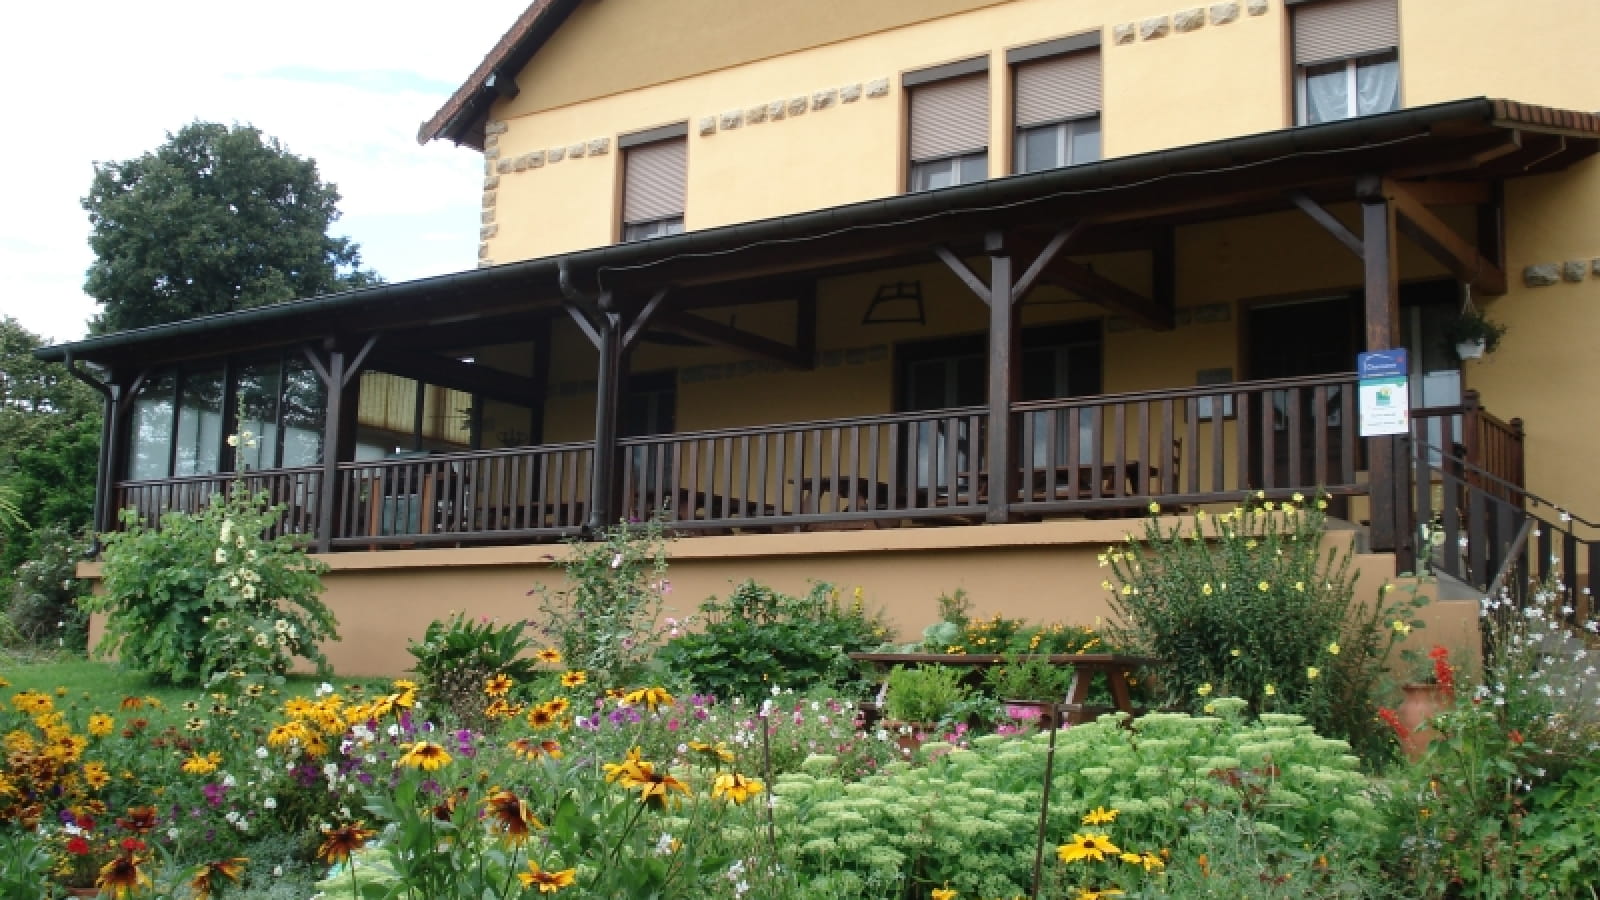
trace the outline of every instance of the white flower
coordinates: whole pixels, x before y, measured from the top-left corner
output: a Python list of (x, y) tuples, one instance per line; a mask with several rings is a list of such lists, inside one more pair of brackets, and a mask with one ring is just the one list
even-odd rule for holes
[(258, 746), (255, 752), (255, 754), (258, 759), (266, 759), (269, 755), (268, 749), (264, 746)]
[[(334, 693), (334, 687), (329, 682), (322, 682), (315, 690), (316, 697), (320, 697)], [(361, 726), (364, 730), (364, 726)]]
[(225, 564), (227, 560), (226, 550), (222, 547), (218, 547), (215, 552), (214, 559), (217, 564)]
[(620, 552), (614, 555), (611, 561), (611, 568), (614, 569), (620, 568), (623, 562), (623, 556)]
[(83, 834), (83, 830), (78, 826), (71, 823), (63, 824), (63, 829), (64, 833), (75, 836)]
[(270, 645), (270, 641), (266, 634), (262, 633), (257, 633), (255, 637), (254, 642), (260, 647), (265, 648)]
[(672, 852), (674, 840), (673, 836), (669, 833), (664, 833), (661, 834), (656, 843), (655, 852), (659, 855), (666, 855)]
[(181, 833), (177, 827), (168, 828), (167, 835), (170, 841), (175, 842), (179, 839)]
[(237, 784), (237, 780), (232, 774), (225, 774), (222, 783), (225, 788), (234, 788)]
[(275, 809), (277, 806), (277, 802), (275, 798), (271, 797), (267, 797), (263, 802), (263, 807), (266, 809)]

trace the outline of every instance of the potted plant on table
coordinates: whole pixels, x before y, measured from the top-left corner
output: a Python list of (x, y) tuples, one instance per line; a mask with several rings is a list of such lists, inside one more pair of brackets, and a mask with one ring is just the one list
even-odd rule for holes
[(1443, 331), (1446, 344), (1450, 345), (1460, 360), (1475, 359), (1494, 352), (1506, 332), (1506, 327), (1488, 318), (1474, 307), (1468, 305), (1454, 318), (1445, 323)]
[(1008, 716), (1019, 722), (1035, 724), (1042, 729), (1054, 727), (1060, 711), (1060, 705), (1070, 682), (1070, 671), (1052, 664), (1046, 655), (1007, 654), (1001, 664), (990, 668), (985, 675), (985, 682), (988, 689), (1003, 705)]
[(1429, 724), (1434, 717), (1453, 706), (1455, 699), (1455, 668), (1449, 659), (1449, 653), (1443, 646), (1434, 645), (1423, 659), (1414, 651), (1406, 651), (1403, 655), (1412, 666), (1412, 676), (1401, 687), (1404, 698), (1397, 712), (1397, 735), (1407, 756), (1413, 760), (1420, 759), (1437, 734)]
[(886, 683), (885, 710), (888, 720), (885, 725), (906, 754), (912, 752), (968, 699), (969, 689), (961, 683), (961, 672), (951, 667), (938, 665), (920, 665), (913, 668), (897, 665), (890, 672)]

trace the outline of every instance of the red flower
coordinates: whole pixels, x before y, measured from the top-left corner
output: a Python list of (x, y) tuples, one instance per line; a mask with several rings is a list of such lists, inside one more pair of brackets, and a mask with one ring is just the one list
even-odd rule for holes
[(1408, 739), (1410, 735), (1409, 731), (1400, 721), (1398, 714), (1393, 710), (1386, 708), (1380, 708), (1377, 713), (1383, 721), (1390, 726), (1400, 740), (1404, 741)]
[(1454, 687), (1454, 671), (1448, 660), (1448, 651), (1442, 646), (1436, 645), (1429, 651), (1428, 655), (1433, 661), (1434, 675), (1435, 681), (1447, 691), (1453, 693)]
[(1513, 729), (1509, 733), (1508, 737), (1512, 744), (1518, 746), (1522, 745), (1524, 741), (1524, 737), (1519, 730)]
[(145, 850), (147, 846), (144, 842), (136, 838), (130, 837), (125, 839), (120, 843), (121, 849), (129, 853), (139, 852)]
[(75, 855), (86, 855), (90, 849), (87, 841), (82, 836), (73, 836), (67, 843), (65, 848), (68, 853)]

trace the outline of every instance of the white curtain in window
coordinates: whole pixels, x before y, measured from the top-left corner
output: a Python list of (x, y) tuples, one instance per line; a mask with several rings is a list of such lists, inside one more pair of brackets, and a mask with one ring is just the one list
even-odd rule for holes
[(1367, 115), (1395, 110), (1399, 107), (1398, 89), (1399, 85), (1399, 67), (1396, 61), (1391, 61), (1357, 66), (1357, 110), (1359, 115)]
[(1341, 70), (1324, 74), (1308, 75), (1306, 81), (1307, 124), (1312, 124), (1349, 118), (1348, 80), (1345, 72)]

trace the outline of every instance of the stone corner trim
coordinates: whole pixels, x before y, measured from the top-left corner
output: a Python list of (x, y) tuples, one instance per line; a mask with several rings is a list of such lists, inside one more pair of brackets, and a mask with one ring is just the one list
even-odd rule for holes
[(1561, 279), (1560, 267), (1554, 263), (1527, 265), (1523, 271), (1523, 280), (1525, 285), (1529, 287), (1538, 287), (1552, 285), (1558, 283)]
[(1134, 43), (1137, 36), (1137, 25), (1134, 23), (1115, 24), (1112, 29), (1113, 39), (1113, 44), (1130, 44)]
[(1139, 24), (1139, 31), (1141, 40), (1153, 40), (1163, 38), (1169, 33), (1170, 27), (1169, 19), (1166, 15), (1143, 19)]
[(1206, 11), (1202, 6), (1178, 11), (1172, 15), (1173, 32), (1182, 33), (1192, 32), (1201, 28), (1206, 24)]
[(1230, 2), (1214, 3), (1209, 8), (1210, 25), (1222, 25), (1231, 23), (1237, 20), (1240, 14), (1240, 4), (1234, 0), (1230, 0)]
[(1248, 0), (1247, 5), (1248, 14), (1252, 16), (1258, 16), (1263, 15), (1269, 11), (1269, 0)]
[(717, 116), (703, 116), (698, 121), (698, 133), (702, 136), (708, 136), (714, 134), (717, 130)]

